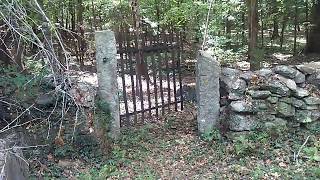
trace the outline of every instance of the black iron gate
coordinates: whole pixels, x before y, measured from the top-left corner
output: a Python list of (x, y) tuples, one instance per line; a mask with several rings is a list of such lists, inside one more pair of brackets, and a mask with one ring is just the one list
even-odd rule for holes
[(181, 34), (170, 30), (158, 32), (153, 30), (145, 30), (140, 33), (138, 39), (136, 33), (131, 32), (127, 27), (119, 30), (116, 35), (117, 42), (118, 62), (118, 78), (120, 103), (121, 125), (134, 125), (143, 123), (147, 120), (155, 119), (159, 116), (171, 111), (183, 110), (181, 63), (182, 42), (180, 40)]

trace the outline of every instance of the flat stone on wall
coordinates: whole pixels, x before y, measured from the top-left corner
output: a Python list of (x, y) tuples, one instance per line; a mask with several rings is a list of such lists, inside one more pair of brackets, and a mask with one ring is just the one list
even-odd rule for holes
[[(221, 79), (221, 93), (228, 97), (220, 97), (227, 103), (222, 104), (222, 115), (228, 122), (230, 131), (245, 131), (254, 130), (258, 128), (280, 127), (282, 128), (287, 125), (295, 126), (295, 124), (306, 126), (311, 123), (320, 122), (320, 81), (316, 80), (320, 71), (320, 67), (315, 66), (308, 64), (295, 66), (280, 65), (270, 69), (263, 69), (256, 71), (243, 71), (236, 69), (226, 68), (222, 68)], [(240, 79), (245, 81), (240, 88), (236, 88)]]
[(197, 59), (196, 80), (196, 89), (198, 109), (198, 115), (197, 117), (199, 134), (203, 134), (212, 131), (217, 125), (219, 120), (220, 106), (220, 96), (219, 87), (220, 89), (219, 83), (220, 71), (221, 71), (219, 62), (211, 55), (207, 52), (203, 51), (199, 51)]
[(116, 139), (120, 133), (120, 127), (119, 104), (118, 95), (117, 72), (117, 60), (116, 56), (117, 54), (116, 47), (116, 43), (114, 33), (111, 31), (99, 31), (95, 33), (96, 49), (97, 72), (98, 80), (98, 95), (101, 100), (108, 104), (109, 109), (111, 118), (109, 124), (110, 128), (110, 132), (108, 132), (112, 138)]

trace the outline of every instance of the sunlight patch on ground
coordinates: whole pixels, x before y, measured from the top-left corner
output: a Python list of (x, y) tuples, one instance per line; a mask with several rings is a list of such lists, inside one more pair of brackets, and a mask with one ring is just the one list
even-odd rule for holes
[(277, 53), (273, 53), (272, 56), (278, 60), (281, 61), (286, 61), (294, 55), (290, 54), (287, 54)]
[[(306, 40), (303, 36), (303, 38), (298, 38), (296, 39), (297, 43), (306, 44)], [(288, 38), (290, 41), (294, 41), (294, 37), (290, 37)]]

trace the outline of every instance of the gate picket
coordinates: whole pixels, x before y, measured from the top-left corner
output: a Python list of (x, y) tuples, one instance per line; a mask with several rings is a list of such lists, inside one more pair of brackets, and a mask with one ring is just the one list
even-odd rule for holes
[[(142, 123), (148, 118), (155, 116), (164, 115), (166, 111), (169, 112), (173, 110), (176, 111), (183, 108), (182, 74), (181, 73), (181, 47), (182, 49), (181, 33), (176, 33), (172, 30), (163, 30), (154, 35), (152, 30), (145, 28), (143, 32), (139, 33), (139, 37), (136, 32), (130, 32), (129, 28), (121, 27), (118, 32), (117, 39), (119, 59), (119, 78), (121, 78), (122, 87), (122, 96), (121, 103), (123, 103), (122, 109), (120, 110), (122, 120), (121, 125), (124, 126), (136, 125)], [(144, 116), (147, 112), (148, 116)], [(172, 110), (171, 107), (175, 106)]]

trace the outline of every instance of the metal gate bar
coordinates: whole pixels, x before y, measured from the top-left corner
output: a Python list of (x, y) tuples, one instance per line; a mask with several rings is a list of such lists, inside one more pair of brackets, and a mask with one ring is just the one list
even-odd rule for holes
[(134, 125), (140, 123), (144, 123), (145, 117), (152, 117), (154, 114), (157, 118), (161, 112), (162, 116), (167, 111), (183, 109), (181, 62), (181, 53), (182, 43), (180, 39), (180, 33), (176, 33), (172, 30), (164, 30), (154, 36), (147, 28), (137, 37), (135, 33), (130, 32), (128, 28), (120, 27), (117, 36), (118, 48), (117, 52), (119, 56), (119, 66), (118, 71), (122, 90), (121, 95), (121, 116), (122, 120), (121, 125)]

